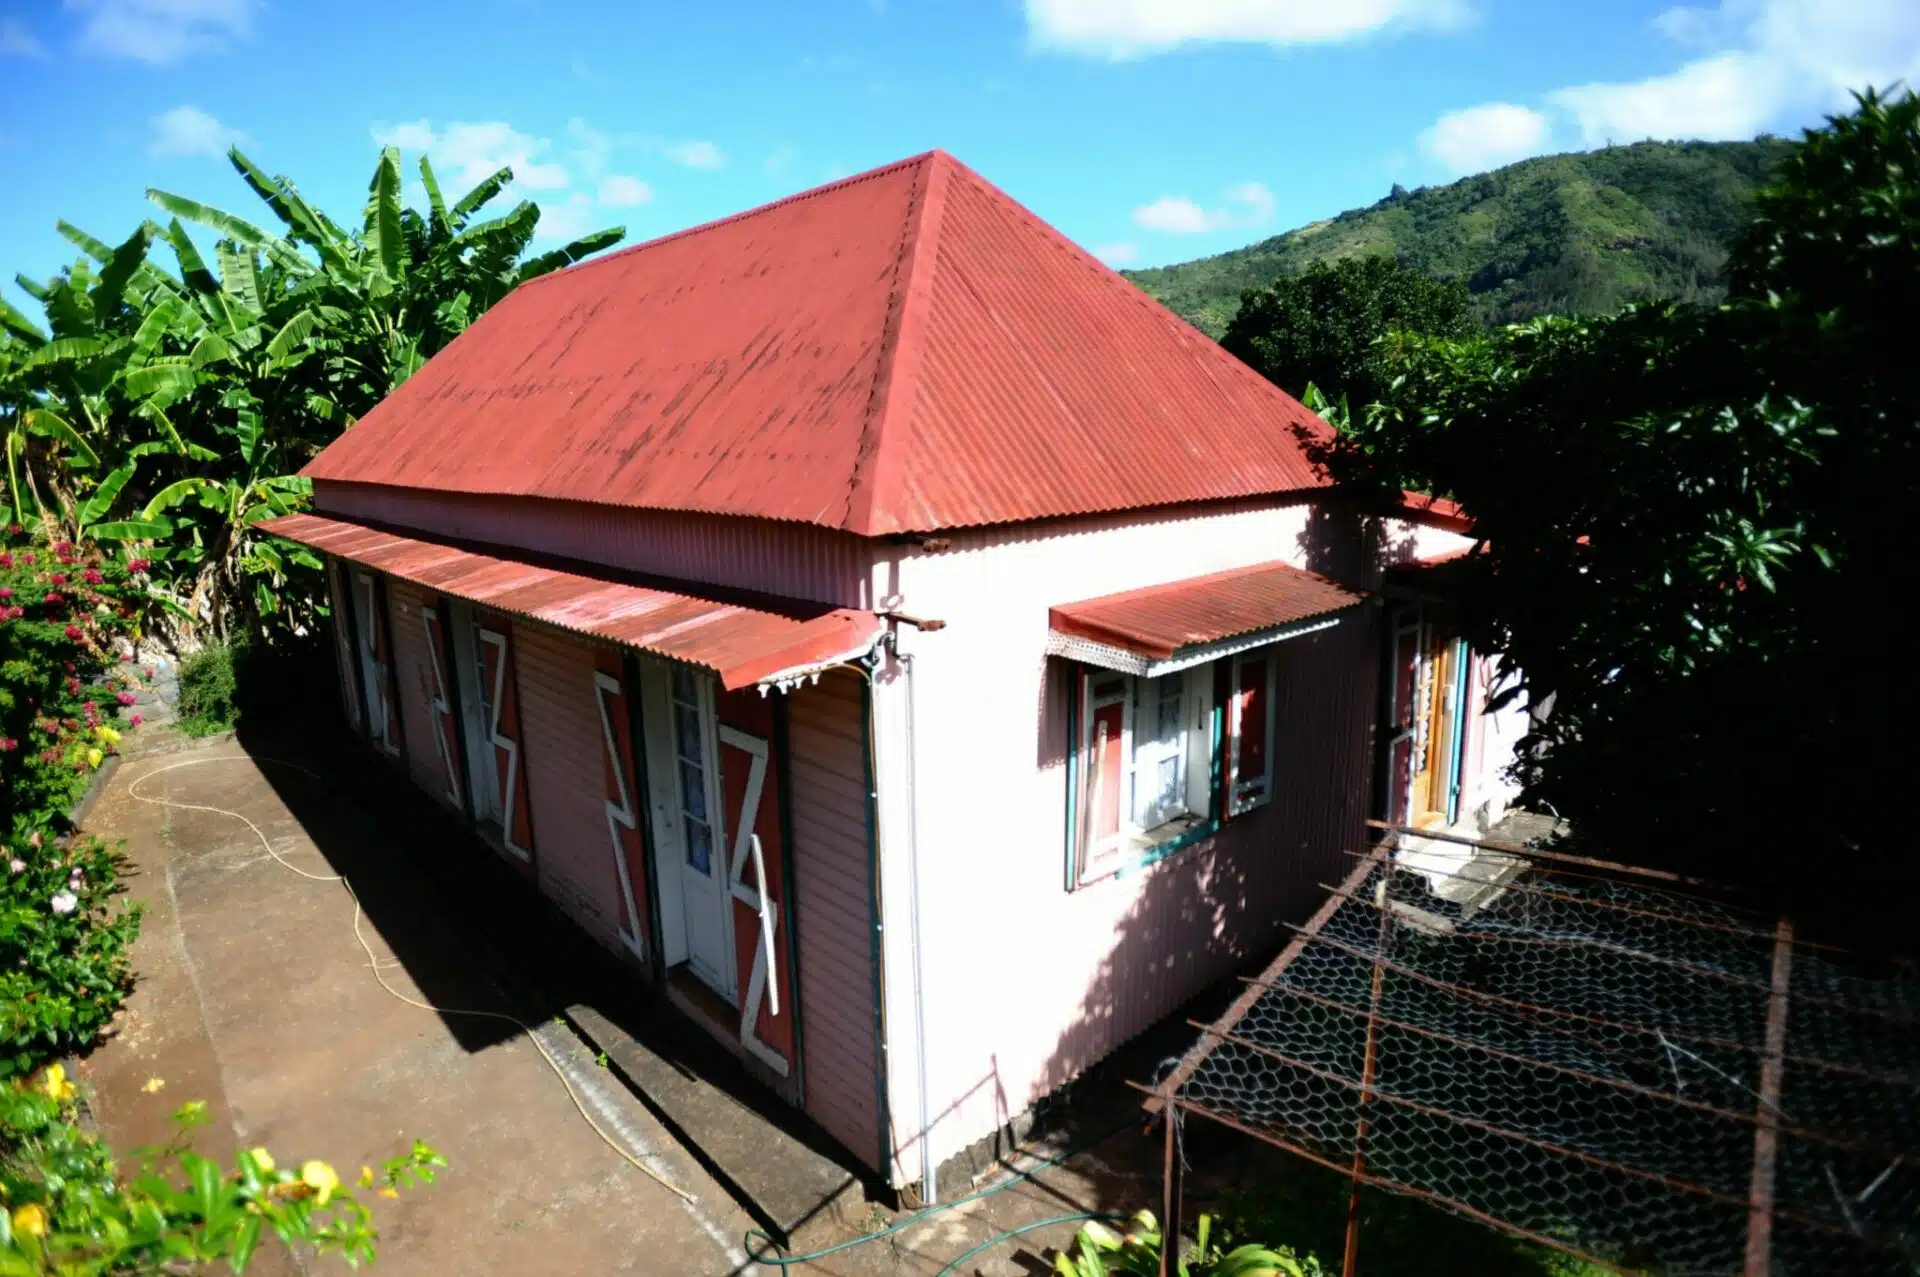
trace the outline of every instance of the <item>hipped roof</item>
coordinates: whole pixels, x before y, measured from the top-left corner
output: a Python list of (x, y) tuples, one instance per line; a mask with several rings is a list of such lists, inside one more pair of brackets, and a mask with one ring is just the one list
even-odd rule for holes
[(1324, 485), (1302, 443), (1328, 434), (1322, 421), (948, 154), (935, 151), (536, 279), (513, 292), (305, 468), (316, 479), (791, 520), (875, 536), (1295, 491)]

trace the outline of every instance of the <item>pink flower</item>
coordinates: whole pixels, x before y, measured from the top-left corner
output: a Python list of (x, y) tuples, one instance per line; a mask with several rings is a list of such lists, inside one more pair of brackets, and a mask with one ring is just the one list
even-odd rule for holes
[(130, 716), (128, 720), (131, 725), (137, 727), (142, 723), (142, 716), (136, 713)]
[(13, 595), (13, 591), (8, 587), (0, 587), (0, 599), (10, 599)]
[(50, 901), (50, 907), (55, 914), (66, 915), (73, 913), (78, 906), (78, 899), (74, 892), (64, 890), (55, 894)]
[[(18, 561), (22, 564), (31, 565), (37, 562), (37, 555), (32, 551), (23, 551), (18, 554)], [(18, 531), (18, 525), (14, 525), (13, 531)]]
[[(64, 632), (67, 638), (76, 642), (81, 641), (84, 637), (83, 633), (76, 625), (67, 625)], [(77, 679), (72, 681), (77, 683)]]
[(145, 558), (135, 558), (128, 563), (128, 572), (135, 574), (142, 574), (147, 572), (151, 565), (149, 560)]
[(36, 849), (42, 848), (43, 842), (43, 837), (41, 831), (35, 830), (29, 835), (29, 844)]
[(65, 574), (58, 573), (50, 574), (48, 579), (51, 584), (58, 585), (65, 585), (68, 579)]
[(45, 604), (50, 607), (57, 606), (64, 602), (63, 596), (57, 592), (51, 591), (45, 594), (44, 599)]
[(11, 552), (0, 552), (0, 567), (12, 567), (14, 564), (14, 559)]
[(16, 875), (25, 871), (27, 867), (26, 862), (18, 858), (13, 858), (10, 863), (10, 869), (12, 873)]
[(119, 704), (125, 706), (129, 706), (135, 703), (136, 698), (133, 693), (126, 691), (122, 691), (117, 694), (116, 698)]
[(17, 749), (19, 744), (17, 739), (10, 737), (0, 737), (0, 752), (11, 752)]
[(97, 569), (89, 568), (82, 572), (82, 578), (87, 584), (96, 585), (102, 584), (104, 580), (103, 576)]

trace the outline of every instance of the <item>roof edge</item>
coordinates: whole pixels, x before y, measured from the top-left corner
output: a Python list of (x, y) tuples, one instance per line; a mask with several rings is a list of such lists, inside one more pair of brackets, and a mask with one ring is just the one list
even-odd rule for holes
[(908, 215), (867, 421), (868, 438), (856, 466), (843, 529), (863, 536), (880, 536), (903, 530), (896, 517), (882, 517), (881, 511), (893, 509), (904, 475), (907, 430), (923, 352), (922, 341), (928, 323), (939, 237), (955, 161), (939, 150), (925, 156), (920, 185)]
[(515, 290), (531, 288), (565, 276), (573, 276), (606, 262), (637, 254), (651, 248), (716, 228), (749, 219), (765, 213), (918, 165), (928, 164), (947, 154), (937, 149), (928, 151), (799, 191), (747, 209), (676, 230), (589, 258), (559, 270), (547, 272), (524, 282)]

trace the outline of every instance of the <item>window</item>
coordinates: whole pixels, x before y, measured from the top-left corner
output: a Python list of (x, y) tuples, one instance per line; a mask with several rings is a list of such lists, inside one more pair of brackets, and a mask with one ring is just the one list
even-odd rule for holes
[(1070, 823), (1073, 851), (1071, 885), (1077, 886), (1160, 857), (1217, 827), (1221, 820), (1267, 803), (1272, 785), (1274, 652), (1270, 647), (1151, 677), (1077, 666)]

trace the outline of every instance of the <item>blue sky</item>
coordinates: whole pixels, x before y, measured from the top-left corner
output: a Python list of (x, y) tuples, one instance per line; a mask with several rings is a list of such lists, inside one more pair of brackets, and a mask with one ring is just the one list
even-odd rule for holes
[(298, 3), (291, 0), (0, 0), (0, 277), (49, 274), (75, 255), (53, 229), (60, 217), (116, 242), (152, 211), (142, 192), (153, 185), (270, 221), (221, 155), (230, 140), (341, 219), (356, 219), (380, 140), (430, 153), (449, 191), (506, 162), (516, 166), (518, 194), (540, 201), (549, 239), (615, 223), (646, 239), (936, 146), (950, 151), (1114, 265), (1152, 265), (1222, 251), (1382, 197), (1392, 183), (1432, 184), (1533, 154), (1647, 137), (1743, 137), (1813, 124), (1858, 83), (1920, 82), (1920, 5), (1910, 0), (1731, 0), (1698, 9), (1628, 0), (730, 0), (625, 5), (519, 0)]

